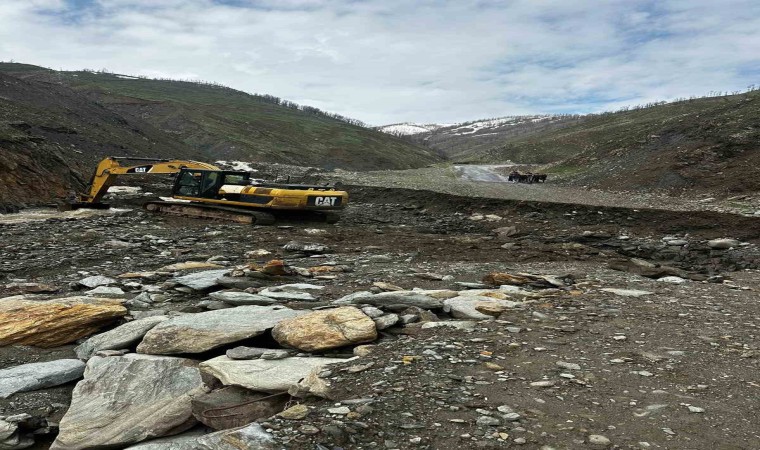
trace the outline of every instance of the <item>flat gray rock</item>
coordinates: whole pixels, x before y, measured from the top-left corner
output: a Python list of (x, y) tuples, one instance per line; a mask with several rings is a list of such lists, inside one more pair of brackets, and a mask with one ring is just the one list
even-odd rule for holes
[(82, 361), (75, 359), (64, 359), (54, 361), (26, 364), (0, 370), (0, 398), (7, 398), (15, 393), (31, 391), (55, 386), (67, 383), (81, 377), (85, 369), (85, 365)]
[(187, 447), (186, 445), (195, 443), (199, 437), (203, 436), (208, 433), (203, 430), (194, 429), (192, 430), (178, 435), (154, 439), (131, 446), (127, 447), (126, 450), (188, 450), (194, 447)]
[(173, 278), (173, 281), (197, 291), (203, 291), (211, 288), (219, 284), (218, 279), (230, 272), (230, 269), (219, 269), (215, 270), (212, 270), (197, 272)]
[(282, 320), (308, 313), (308, 311), (296, 311), (280, 306), (238, 306), (238, 307), (178, 316), (162, 322), (150, 329), (136, 349), (138, 353), (163, 355), (185, 353), (201, 353), (223, 345), (257, 336), (272, 328)]
[(78, 358), (85, 360), (89, 359), (95, 352), (103, 350), (115, 350), (128, 348), (140, 341), (148, 331), (159, 323), (168, 319), (168, 316), (152, 316), (126, 323), (107, 332), (95, 335), (90, 338), (74, 349)]
[(654, 293), (648, 291), (631, 289), (609, 288), (602, 288), (601, 291), (612, 293), (616, 295), (628, 297), (633, 297), (637, 298), (642, 296), (651, 295)]
[(402, 305), (413, 306), (425, 309), (440, 309), (443, 305), (443, 300), (413, 291), (393, 291), (374, 294), (352, 294), (338, 300), (338, 302), (347, 301), (356, 304), (368, 304), (376, 306), (384, 306), (402, 304)]
[(250, 305), (269, 305), (277, 303), (277, 299), (261, 295), (237, 291), (219, 291), (209, 294), (210, 297), (214, 299), (228, 304), (237, 306)]
[(305, 292), (294, 291), (286, 290), (278, 290), (275, 288), (268, 288), (261, 291), (260, 295), (268, 297), (274, 299), (278, 300), (299, 301), (315, 301), (316, 299), (312, 294)]
[(443, 309), (453, 317), (459, 319), (489, 320), (495, 317), (479, 312), (477, 307), (487, 306), (499, 308), (510, 309), (521, 305), (519, 303), (508, 300), (502, 300), (484, 296), (461, 296), (445, 300)]
[(259, 424), (253, 423), (244, 427), (216, 432), (188, 439), (181, 436), (154, 443), (149, 442), (129, 447), (125, 450), (272, 450), (277, 448), (271, 435), (264, 430)]
[(225, 356), (221, 356), (204, 362), (200, 364), (201, 370), (213, 376), (226, 385), (234, 385), (257, 391), (276, 393), (286, 391), (308, 375), (315, 368), (327, 365), (348, 361), (348, 359), (315, 357), (294, 357), (272, 360), (257, 359), (251, 360), (234, 360)]
[(130, 444), (183, 431), (197, 423), (192, 415), (191, 399), (208, 392), (195, 361), (183, 358), (134, 356), (93, 358), (88, 363), (84, 380), (78, 383), (73, 392), (71, 405), (59, 424), (59, 434), (51, 450), (69, 450), (98, 449), (108, 447), (123, 448)]

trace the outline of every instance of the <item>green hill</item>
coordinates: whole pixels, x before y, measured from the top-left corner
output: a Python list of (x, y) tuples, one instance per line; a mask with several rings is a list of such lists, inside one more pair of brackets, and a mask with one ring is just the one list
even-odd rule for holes
[(615, 189), (698, 189), (736, 193), (760, 190), (760, 179), (756, 168), (760, 166), (760, 90), (742, 94), (686, 100), (618, 112), (590, 115), (565, 126), (507, 139), (497, 146), (467, 154), (468, 161), (495, 163), (511, 160), (520, 163), (552, 163), (548, 169), (572, 183)]
[(27, 69), (21, 76), (64, 84), (111, 110), (147, 121), (191, 148), (200, 150), (211, 159), (251, 160), (358, 170), (395, 169), (419, 167), (438, 161), (439, 157), (429, 150), (402, 140), (373, 130), (309, 107), (301, 107), (271, 96), (249, 94), (222, 86), (191, 82), (139, 78), (122, 75), (86, 71), (72, 72), (31, 71)]
[(98, 160), (108, 155), (195, 159), (204, 161), (233, 160), (283, 163), (355, 170), (395, 169), (421, 167), (441, 160), (432, 151), (308, 107), (301, 107), (267, 96), (256, 96), (220, 86), (178, 81), (142, 79), (120, 75), (85, 72), (61, 72), (24, 64), (0, 63), (0, 205), (12, 206), (45, 202), (83, 186)]

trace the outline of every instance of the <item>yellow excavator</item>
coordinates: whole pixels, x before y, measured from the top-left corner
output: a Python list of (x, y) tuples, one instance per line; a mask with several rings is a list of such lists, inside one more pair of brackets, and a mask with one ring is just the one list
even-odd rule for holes
[[(276, 222), (276, 212), (290, 213), (305, 212), (319, 216), (329, 223), (335, 223), (340, 219), (339, 212), (348, 205), (348, 193), (333, 186), (327, 186), (268, 182), (251, 178), (250, 172), (223, 170), (211, 164), (195, 161), (122, 157), (107, 157), (99, 163), (91, 180), (87, 193), (78, 195), (76, 199), (66, 204), (64, 209), (93, 208), (109, 208), (101, 200), (120, 175), (175, 174), (171, 197), (158, 201), (149, 201), (143, 206), (149, 211), (175, 215), (224, 220), (261, 225), (270, 225)], [(122, 161), (140, 162), (136, 165), (121, 165)]]

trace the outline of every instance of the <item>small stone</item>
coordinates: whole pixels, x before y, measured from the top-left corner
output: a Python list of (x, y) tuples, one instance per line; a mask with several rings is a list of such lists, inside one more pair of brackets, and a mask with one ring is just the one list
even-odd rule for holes
[(715, 239), (708, 241), (707, 246), (713, 249), (728, 249), (739, 245), (739, 241), (732, 239)]
[(501, 423), (499, 419), (493, 417), (487, 416), (481, 416), (476, 420), (476, 424), (480, 426), (499, 426)]
[(680, 277), (674, 276), (665, 276), (667, 277), (662, 277), (657, 279), (658, 282), (662, 282), (674, 284), (681, 284), (686, 282), (686, 280)]
[(256, 359), (260, 357), (270, 349), (239, 346), (226, 351), (226, 356), (231, 359), (240, 360), (245, 360)]
[(539, 387), (546, 388), (551, 387), (555, 385), (555, 382), (551, 380), (544, 380), (540, 381), (532, 382), (530, 384), (531, 387)]
[(301, 404), (297, 404), (279, 413), (277, 416), (284, 419), (289, 420), (301, 420), (305, 418), (309, 413), (309, 408), (305, 405)]
[(351, 412), (349, 408), (344, 406), (340, 407), (330, 408), (329, 407), (327, 411), (331, 414), (341, 415), (345, 415)]
[(298, 431), (303, 434), (311, 435), (316, 434), (320, 432), (320, 429), (315, 426), (306, 424), (298, 428)]
[(505, 414), (501, 417), (508, 422), (513, 422), (518, 421), (521, 417), (520, 413), (512, 412), (510, 413)]
[(705, 409), (703, 408), (689, 405), (688, 408), (689, 411), (693, 413), (704, 413), (705, 411)]
[(356, 356), (362, 357), (370, 355), (375, 349), (377, 347), (374, 345), (361, 345), (354, 347), (353, 352), (353, 354)]
[(596, 445), (606, 446), (611, 444), (611, 442), (606, 436), (600, 435), (590, 435), (588, 439), (591, 444)]
[(581, 370), (581, 366), (579, 364), (566, 362), (567, 361), (557, 361), (556, 364), (557, 366), (570, 370)]
[(105, 286), (117, 283), (115, 279), (103, 276), (91, 276), (78, 281), (79, 285), (92, 289), (96, 288), (100, 286)]

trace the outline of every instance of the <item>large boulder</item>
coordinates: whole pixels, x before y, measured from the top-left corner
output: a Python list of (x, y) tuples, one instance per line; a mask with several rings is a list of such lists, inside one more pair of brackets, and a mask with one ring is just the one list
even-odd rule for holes
[(81, 377), (86, 365), (78, 359), (63, 359), (61, 360), (26, 364), (0, 370), (0, 398), (6, 398), (16, 393), (29, 391), (51, 387), (67, 383)]
[(234, 360), (225, 356), (221, 356), (204, 362), (200, 364), (201, 370), (217, 378), (224, 384), (244, 387), (256, 391), (276, 393), (284, 392), (304, 378), (315, 368), (348, 361), (348, 359), (315, 357), (295, 357), (273, 360), (256, 359), (252, 360)]
[(85, 360), (89, 359), (95, 352), (103, 350), (111, 350), (128, 348), (141, 340), (147, 332), (159, 323), (168, 319), (168, 317), (162, 315), (143, 318), (122, 325), (104, 333), (98, 334), (89, 338), (75, 349), (78, 358)]
[(126, 450), (272, 450), (277, 448), (271, 435), (264, 430), (260, 424), (253, 423), (244, 427), (216, 432), (196, 437), (179, 436), (172, 439), (163, 439), (156, 443), (148, 442), (129, 447)]
[(281, 321), (272, 329), (272, 335), (281, 345), (309, 352), (325, 350), (355, 344), (374, 341), (377, 337), (377, 331), (375, 323), (372, 319), (357, 308), (351, 306), (311, 312), (301, 316)]
[(307, 313), (302, 311), (296, 311), (280, 306), (240, 306), (238, 307), (178, 316), (158, 324), (147, 333), (137, 348), (137, 353), (158, 354), (201, 353), (223, 345), (257, 336), (272, 328), (282, 320), (295, 317)]
[(60, 346), (92, 334), (104, 326), (127, 314), (127, 310), (117, 300), (74, 297), (49, 301), (13, 300), (0, 300), (0, 346), (13, 345), (29, 345), (48, 348)]
[(89, 361), (82, 381), (78, 383), (73, 392), (71, 405), (59, 424), (59, 435), (52, 446), (51, 450), (88, 449), (111, 447), (122, 448), (129, 444), (152, 438), (179, 433), (193, 426), (196, 422), (192, 414), (191, 399), (208, 391), (202, 380), (196, 362), (188, 359), (168, 357), (148, 357), (137, 355), (128, 355), (123, 357), (93, 358)]

